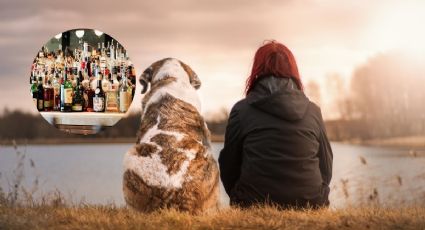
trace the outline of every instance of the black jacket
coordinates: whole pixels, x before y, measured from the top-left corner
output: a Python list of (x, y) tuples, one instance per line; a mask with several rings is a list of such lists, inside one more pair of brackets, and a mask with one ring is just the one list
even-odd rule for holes
[(320, 108), (308, 100), (302, 91), (298, 90), (292, 79), (269, 76), (259, 80), (246, 98), (235, 104), (231, 111), (226, 131), (224, 147), (220, 154), (219, 159), (221, 178), (232, 205), (247, 206), (257, 203), (272, 203), (285, 207), (305, 207), (309, 205), (314, 207), (328, 205), (329, 184), (332, 176), (332, 164), (333, 154), (326, 133), (321, 113)]

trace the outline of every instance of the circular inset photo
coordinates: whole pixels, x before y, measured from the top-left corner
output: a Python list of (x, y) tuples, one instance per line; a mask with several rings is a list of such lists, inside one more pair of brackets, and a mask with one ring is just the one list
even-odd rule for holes
[(128, 56), (127, 52), (119, 42), (107, 34), (95, 29), (74, 29), (57, 34), (41, 47), (34, 60), (31, 69), (30, 88), (34, 104), (42, 116), (51, 124), (63, 131), (79, 134), (94, 134), (106, 127), (111, 127), (121, 119), (129, 109), (134, 96), (136, 84), (134, 67)]

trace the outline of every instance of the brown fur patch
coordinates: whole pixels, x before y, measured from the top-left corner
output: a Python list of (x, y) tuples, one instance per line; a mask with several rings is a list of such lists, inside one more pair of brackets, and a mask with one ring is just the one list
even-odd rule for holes
[(164, 134), (159, 134), (152, 138), (152, 141), (156, 143), (161, 146), (163, 150), (159, 153), (161, 159), (163, 164), (167, 166), (167, 171), (170, 175), (174, 174), (180, 170), (182, 164), (187, 158), (184, 154), (176, 149), (177, 148), (176, 143), (177, 141), (175, 137), (173, 136), (168, 135)]
[(146, 156), (150, 156), (150, 155), (158, 150), (157, 147), (151, 144), (147, 143), (142, 143), (140, 144), (136, 144), (136, 150), (138, 154), (136, 155), (145, 157)]
[(192, 86), (196, 86), (196, 90), (197, 89), (201, 86), (201, 82), (196, 73), (187, 65), (181, 61), (179, 61), (182, 67), (188, 75), (189, 76), (189, 80)]
[(151, 88), (149, 92), (145, 95), (142, 101), (142, 108), (144, 108), (145, 110), (146, 104), (152, 96), (153, 95), (161, 88), (176, 81), (177, 80), (175, 77), (167, 76), (169, 77), (165, 77), (158, 81), (155, 81), (155, 82), (151, 84)]

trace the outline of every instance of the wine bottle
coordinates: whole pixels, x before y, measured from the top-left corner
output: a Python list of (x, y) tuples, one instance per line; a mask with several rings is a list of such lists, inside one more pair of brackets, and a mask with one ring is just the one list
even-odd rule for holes
[(38, 85), (37, 84), (37, 80), (35, 75), (33, 72), (31, 79), (31, 92), (33, 100), (34, 105), (37, 107), (37, 92), (38, 88), (37, 90)]
[(43, 80), (41, 76), (38, 78), (37, 95), (37, 107), (38, 111), (44, 111), (44, 95)]
[(74, 92), (72, 106), (72, 111), (75, 112), (81, 112), (83, 111), (84, 99), (82, 93), (83, 95), (83, 92), (80, 83), (80, 79), (78, 78), (76, 78), (76, 86)]
[(52, 81), (48, 80), (46, 85), (44, 89), (44, 111), (51, 111), (53, 110), (54, 98), (54, 90), (51, 84), (51, 82)]
[(98, 77), (97, 81), (97, 85), (93, 99), (93, 110), (96, 112), (104, 112), (105, 110), (105, 96), (104, 92), (102, 88), (102, 83), (100, 78)]
[[(78, 78), (78, 68), (74, 66), (74, 68), (73, 66), (70, 70), (71, 74), (71, 80), (73, 88), (77, 87), (76, 86), (76, 78)], [(75, 66), (75, 61), (74, 64)]]
[(64, 76), (64, 80), (61, 85), (61, 92), (60, 90), (61, 98), (61, 111), (64, 112), (71, 112), (72, 110), (72, 101), (73, 89), (72, 84), (67, 78), (67, 70), (65, 67)]
[(60, 111), (61, 104), (60, 101), (60, 91), (61, 85), (59, 81), (60, 81), (58, 72), (56, 72), (53, 81), (53, 91), (54, 95), (53, 104), (53, 110), (56, 111)]

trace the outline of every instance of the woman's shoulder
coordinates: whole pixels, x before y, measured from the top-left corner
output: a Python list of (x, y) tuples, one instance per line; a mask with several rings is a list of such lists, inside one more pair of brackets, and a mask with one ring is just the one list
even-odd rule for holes
[(308, 113), (307, 117), (308, 116), (314, 120), (320, 127), (323, 122), (323, 119), (321, 110), (320, 106), (319, 106), (315, 103), (311, 101), (310, 100), (309, 106)]
[(246, 98), (244, 98), (236, 102), (233, 106), (231, 110), (231, 114), (232, 112), (234, 113), (238, 112), (246, 108), (248, 104), (246, 100)]
[(317, 113), (321, 113), (321, 110), (319, 106), (315, 103), (311, 101), (310, 100), (309, 105), (310, 109), (315, 112)]

